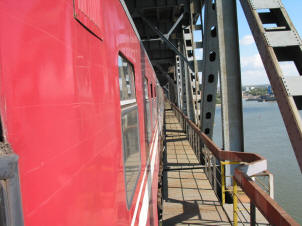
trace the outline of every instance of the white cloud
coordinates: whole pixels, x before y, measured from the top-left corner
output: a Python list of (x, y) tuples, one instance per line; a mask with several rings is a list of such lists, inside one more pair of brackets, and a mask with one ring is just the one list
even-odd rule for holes
[(258, 69), (263, 68), (263, 64), (261, 58), (259, 54), (255, 54), (255, 55), (245, 57), (241, 57), (241, 66), (242, 68), (251, 69)]
[(251, 45), (255, 43), (254, 39), (252, 35), (246, 35), (240, 40), (240, 44), (243, 45)]
[(265, 84), (269, 82), (260, 56), (259, 54), (256, 54), (251, 56), (241, 57), (241, 64), (242, 84), (244, 85)]
[[(269, 81), (265, 70), (260, 56), (259, 54), (253, 54), (255, 55), (243, 56), (241, 58), (241, 66), (242, 84), (245, 85), (268, 84), (269, 84)], [(299, 74), (293, 62), (279, 62), (280, 67), (282, 71), (283, 76), (287, 77), (288, 76), (298, 76)], [(245, 45), (250, 45), (254, 43), (254, 40), (252, 35), (246, 35), (240, 40), (240, 44)]]
[(283, 75), (284, 76), (299, 76), (299, 73), (293, 61), (288, 61), (286, 62), (279, 62), (279, 64), (281, 68)]
[(245, 85), (253, 85), (264, 84), (268, 84), (269, 82), (265, 70), (263, 69), (265, 68), (261, 69), (242, 70), (241, 75), (242, 73), (242, 84)]

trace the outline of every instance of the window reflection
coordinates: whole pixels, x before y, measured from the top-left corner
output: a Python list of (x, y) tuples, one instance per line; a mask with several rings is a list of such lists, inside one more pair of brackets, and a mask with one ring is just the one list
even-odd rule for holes
[(134, 75), (134, 71), (132, 65), (126, 60), (119, 56), (118, 64), (119, 68), (119, 75), (120, 95), (120, 99), (122, 100), (135, 99), (135, 90)]

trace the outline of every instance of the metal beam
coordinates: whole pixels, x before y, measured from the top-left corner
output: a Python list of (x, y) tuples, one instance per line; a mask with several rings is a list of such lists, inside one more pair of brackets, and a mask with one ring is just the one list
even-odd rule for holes
[(150, 2), (151, 1), (145, 1), (147, 0), (141, 1), (141, 0), (136, 2), (140, 3), (136, 6), (135, 10), (136, 9), (143, 10), (162, 9), (173, 8), (178, 7), (182, 5), (186, 4), (186, 0), (177, 0), (177, 3), (173, 4), (168, 4), (158, 5), (154, 4), (154, 1)]
[[(197, 98), (197, 91), (199, 87), (196, 84), (197, 80), (195, 75), (195, 71), (190, 70), (187, 66), (186, 68), (186, 81), (187, 87), (186, 87), (188, 95), (188, 99), (187, 103), (188, 107), (188, 116), (190, 120), (197, 124), (199, 123), (198, 117)], [(194, 47), (193, 43), (194, 43), (192, 31), (189, 25), (188, 27), (183, 27), (183, 51), (182, 51), (194, 67), (195, 69), (194, 52)]]
[[(194, 70), (192, 74), (191, 74), (193, 77), (192, 80), (193, 83), (195, 79), (195, 91), (193, 91), (194, 101), (195, 118), (195, 122), (197, 126), (200, 126), (201, 119), (201, 115), (200, 106), (201, 98), (200, 91), (199, 72), (202, 72), (203, 69), (201, 64), (200, 63), (197, 59), (196, 54), (196, 49), (199, 48), (203, 48), (203, 46), (199, 44), (197, 48), (197, 43), (195, 39), (194, 34), (195, 25), (199, 16), (200, 16), (202, 12), (201, 8), (202, 8), (203, 1), (199, 0), (194, 0), (190, 2), (190, 17), (191, 23), (190, 28), (192, 48), (193, 57), (192, 55), (193, 60)], [(202, 19), (200, 22), (201, 22), (202, 25)]]
[[(241, 76), (240, 65), (239, 48), (238, 33), (237, 20), (236, 1), (232, 0), (216, 0), (217, 22), (217, 30), (219, 45), (219, 65), (220, 85), (222, 105), (221, 115), (222, 121), (222, 137), (224, 150), (229, 150), (243, 152), (244, 150), (243, 122), (242, 103)], [(226, 167), (226, 175), (230, 176), (232, 171), (237, 167), (235, 165)], [(227, 187), (232, 185), (231, 179), (227, 179), (226, 181)]]
[[(187, 64), (184, 61), (180, 60), (182, 69), (183, 79), (183, 87), (185, 90), (186, 96), (185, 94), (186, 102), (186, 109), (187, 115), (190, 120), (195, 121), (194, 114), (195, 116), (194, 111), (193, 100), (192, 87), (191, 80), (190, 71)], [(179, 50), (185, 55), (186, 50), (185, 45), (183, 42), (179, 42)]]
[(220, 66), (220, 85), (222, 100), (222, 116), (223, 138), (223, 148), (226, 150), (239, 151), (243, 152), (244, 150), (242, 104), (241, 77), (240, 65), (239, 48), (238, 33), (237, 22), (236, 1), (232, 0), (217, 0), (216, 4), (218, 31)]
[[(167, 38), (165, 39), (169, 39), (172, 33), (183, 18), (184, 14), (185, 13), (182, 13), (177, 20), (173, 25), (170, 30), (169, 30), (167, 34), (165, 34), (163, 35)], [(151, 39), (146, 39), (142, 40), (143, 42), (158, 41), (164, 41), (160, 38), (153, 38)]]
[[(266, 33), (259, 15), (252, 3), (255, 2), (250, 0), (240, 0), (243, 10), (245, 14), (253, 35), (269, 79), (271, 84), (279, 106), (280, 111), (282, 115), (283, 119), (285, 125), (293, 148), (301, 171), (302, 173), (302, 121), (293, 96), (289, 96), (285, 87), (283, 80), (283, 74), (278, 61), (278, 55), (276, 55), (277, 50), (270, 46), (265, 38), (264, 34)], [(279, 17), (283, 17), (287, 24), (290, 29), (296, 31), (284, 7), (279, 9), (282, 14), (279, 15)], [(290, 59), (290, 56), (288, 60), (293, 60), (300, 59), (295, 62), (297, 69), (302, 72), (302, 66), (300, 58)], [(299, 56), (302, 56), (302, 46), (297, 46)], [(291, 51), (290, 47), (283, 47), (287, 51)], [(272, 0), (267, 2), (273, 2)]]
[(169, 41), (161, 31), (156, 27), (151, 24), (144, 16), (139, 13), (138, 13), (142, 19), (157, 35), (166, 43), (167, 47), (171, 49), (171, 50), (175, 52), (175, 54), (179, 56), (182, 60), (186, 62), (191, 69), (194, 70), (194, 68), (192, 64), (188, 60), (177, 48), (173, 43)]
[(212, 1), (205, 1), (205, 14), (204, 19), (205, 23), (204, 36), (203, 43), (204, 41), (203, 62), (202, 90), (202, 100), (200, 108), (201, 110), (201, 122), (200, 128), (208, 137), (212, 138), (213, 134), (213, 130), (215, 114), (216, 102), (217, 87), (219, 70), (219, 54), (218, 39), (217, 35), (212, 35), (211, 28), (217, 30), (217, 19), (216, 10), (213, 9)]
[(153, 38), (149, 39), (143, 39), (142, 42), (147, 42), (158, 41), (162, 41), (162, 39), (158, 38)]
[(153, 65), (154, 64), (165, 64), (165, 63), (169, 64), (174, 65), (175, 57), (171, 58), (152, 58), (150, 59)]
[(171, 28), (168, 33), (164, 35), (168, 40), (170, 36), (180, 22), (183, 18), (184, 17), (184, 13), (182, 13), (174, 24)]
[(185, 81), (183, 78), (183, 71), (182, 62), (179, 56), (176, 56), (176, 68), (175, 72), (177, 84), (177, 88), (178, 104), (179, 108), (187, 115), (186, 107), (185, 102), (186, 95), (186, 91), (183, 84)]

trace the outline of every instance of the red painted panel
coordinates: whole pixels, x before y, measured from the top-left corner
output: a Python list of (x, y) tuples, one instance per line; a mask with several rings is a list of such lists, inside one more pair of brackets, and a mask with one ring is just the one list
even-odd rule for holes
[[(102, 40), (89, 33), (86, 28), (75, 19), (72, 0), (1, 0), (0, 5), (0, 85), (0, 108), (7, 139), (20, 158), (20, 176), (25, 225), (35, 226), (108, 225), (130, 225), (138, 198), (138, 193), (146, 165), (145, 146), (141, 54), (143, 54), (138, 40), (119, 1), (115, 0), (94, 1), (98, 4), (91, 12), (86, 5), (78, 5), (82, 13), (89, 16), (89, 21), (82, 24), (89, 26), (93, 23), (100, 31), (94, 31)], [(127, 210), (124, 184), (123, 163), (121, 140), (121, 119), (117, 60), (118, 52), (122, 52), (133, 64), (135, 68), (137, 101), (139, 111), (142, 169), (131, 209)], [(155, 83), (155, 76), (152, 68), (146, 59), (146, 75), (149, 81)], [(82, 4), (84, 0), (78, 0), (77, 4)], [(88, 1), (93, 6), (94, 0)]]
[(77, 20), (78, 20), (87, 28), (93, 33), (97, 36), (102, 39), (102, 27), (101, 6), (102, 2), (99, 0), (74, 0), (74, 15)]

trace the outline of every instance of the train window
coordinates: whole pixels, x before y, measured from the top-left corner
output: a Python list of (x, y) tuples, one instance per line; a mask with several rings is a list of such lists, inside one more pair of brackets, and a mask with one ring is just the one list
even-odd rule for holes
[[(146, 77), (144, 79), (144, 93), (145, 99), (144, 97), (145, 113), (144, 111), (145, 117), (145, 134), (147, 143), (149, 144), (151, 140), (151, 132), (150, 115), (150, 103), (148, 93), (148, 81)], [(147, 151), (149, 151), (148, 149)], [(147, 156), (148, 158), (148, 155)]]
[(118, 59), (119, 75), (120, 97), (121, 112), (122, 132), (122, 136), (123, 156), (124, 164), (125, 186), (127, 203), (127, 207), (130, 208), (135, 191), (140, 172), (141, 164), (140, 148), (139, 137), (139, 132), (138, 109), (136, 100), (135, 87), (135, 82), (133, 65), (122, 56), (119, 56)]
[(146, 100), (149, 99), (148, 94), (148, 80), (145, 76), (144, 79), (144, 95)]
[(150, 86), (151, 94), (151, 98), (153, 98), (153, 87), (151, 82)]

